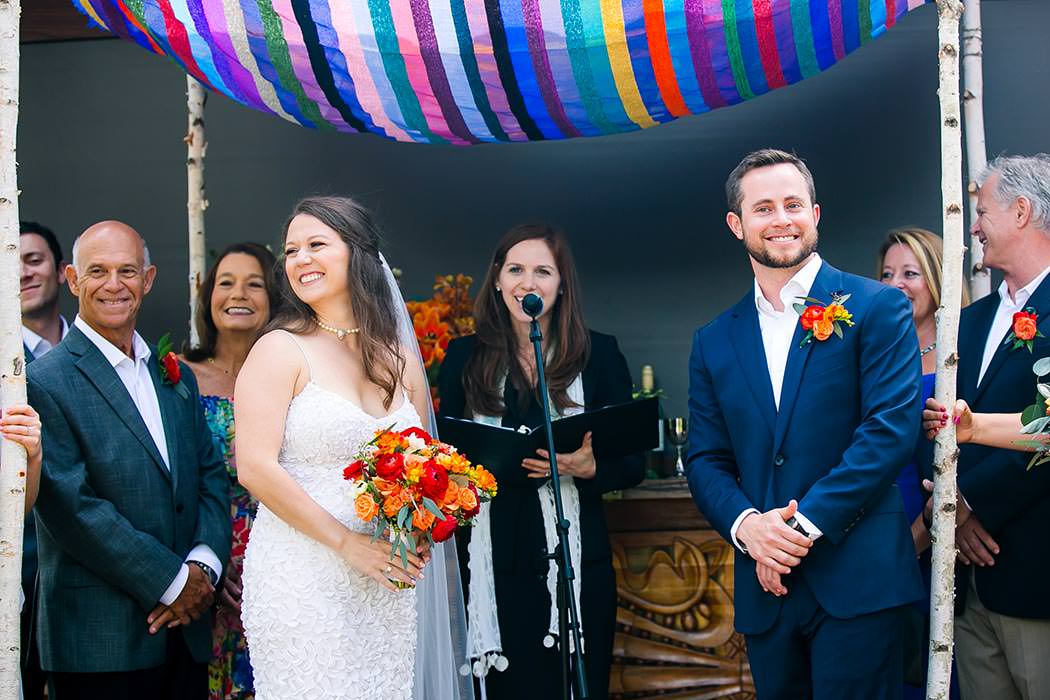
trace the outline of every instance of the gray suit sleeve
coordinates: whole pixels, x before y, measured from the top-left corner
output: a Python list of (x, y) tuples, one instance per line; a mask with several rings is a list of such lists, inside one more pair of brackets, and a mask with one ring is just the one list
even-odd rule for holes
[[(195, 438), (195, 454), (199, 470), (198, 518), (193, 545), (204, 544), (211, 548), (222, 563), (224, 569), (228, 563), (232, 538), (230, 512), (231, 495), (225, 463), (208, 426), (200, 403), (199, 390), (193, 380), (191, 396), (192, 405), (199, 408), (193, 414), (193, 434)], [(184, 376), (191, 375), (189, 369), (184, 367)]]
[(43, 462), (40, 493), (36, 506), (39, 523), (67, 554), (99, 577), (133, 596), (145, 610), (152, 609), (180, 569), (183, 559), (152, 536), (136, 529), (109, 501), (99, 497), (90, 486), (84, 457), (79, 442), (62, 410), (45, 389), (31, 380), (28, 385), (29, 401), (41, 416), (42, 427)]

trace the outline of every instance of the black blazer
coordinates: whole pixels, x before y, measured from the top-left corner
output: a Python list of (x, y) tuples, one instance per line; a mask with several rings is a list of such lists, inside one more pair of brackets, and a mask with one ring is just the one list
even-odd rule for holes
[[(1041, 583), (1050, 578), (1050, 539), (1046, 536), (1050, 513), (1050, 469), (1047, 465), (1026, 469), (1031, 454), (976, 445), (963, 445), (959, 457), (959, 487), (978, 519), (1001, 546), (994, 567), (976, 567), (976, 585), (983, 603), (990, 610), (1005, 615), (1027, 618), (1050, 618), (1050, 599)], [(1050, 338), (1035, 338), (1032, 353), (1000, 344), (981, 382), (977, 382), (987, 337), (1000, 300), (999, 294), (991, 294), (964, 309), (960, 320), (959, 343), (958, 393), (977, 413), (1016, 413), (1033, 403), (1037, 397), (1032, 366), (1035, 360), (1050, 355)], [(1050, 337), (1050, 277), (1049, 277), (1038, 287), (1027, 305), (1037, 310), (1039, 330)], [(957, 588), (959, 601), (964, 599), (969, 571), (962, 569)]]
[[(527, 573), (546, 572), (548, 563), (540, 557), (546, 552), (541, 513), (536, 493), (543, 480), (527, 479), (525, 469), (500, 480), (499, 491), (491, 510), (494, 569)], [(604, 492), (636, 486), (644, 477), (644, 457), (640, 455), (598, 461), (595, 479), (576, 481), (580, 502), (581, 554), (584, 562), (609, 560), (611, 556), (601, 497)], [(582, 376), (586, 410), (630, 401), (632, 392), (632, 383), (627, 365), (614, 337), (591, 331), (591, 354)], [(451, 341), (441, 368), (439, 384), (440, 415), (461, 418), (466, 417), (466, 399), (462, 380), (463, 370), (476, 345), (476, 336), (468, 336)]]

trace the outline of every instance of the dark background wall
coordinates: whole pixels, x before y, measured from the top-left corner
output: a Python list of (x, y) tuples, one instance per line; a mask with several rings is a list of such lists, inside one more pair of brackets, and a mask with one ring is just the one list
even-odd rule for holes
[[(495, 240), (512, 224), (539, 219), (559, 224), (569, 231), (582, 277), (588, 325), (618, 336), (637, 382), (640, 365), (653, 364), (675, 414), (685, 410), (691, 332), (748, 291), (752, 278), (746, 256), (724, 224), (724, 178), (745, 151), (769, 145), (792, 149), (806, 158), (815, 176), (822, 210), (821, 251), (825, 258), (850, 272), (873, 274), (875, 252), (887, 228), (912, 223), (940, 230), (940, 182), (935, 9), (927, 5), (822, 75), (743, 104), (638, 133), (590, 139), (463, 148), (393, 143), (376, 137), (317, 133), (250, 110), (217, 95), (207, 103), (208, 248), (246, 239), (276, 244), (282, 222), (296, 199), (311, 192), (355, 195), (375, 211), (386, 233), (388, 259), (402, 270), (406, 297), (427, 296), (434, 274), (461, 271), (481, 277)], [(22, 92), (18, 149), (21, 216), (52, 225), (68, 248), (76, 234), (98, 219), (115, 218), (130, 222), (145, 235), (160, 271), (139, 325), (148, 339), (170, 330), (177, 339), (187, 333), (187, 288), (184, 75), (177, 67), (130, 44), (109, 40), (24, 45), (22, 55)], [(984, 0), (985, 127), (989, 154), (1050, 151), (1050, 3), (1043, 0)]]

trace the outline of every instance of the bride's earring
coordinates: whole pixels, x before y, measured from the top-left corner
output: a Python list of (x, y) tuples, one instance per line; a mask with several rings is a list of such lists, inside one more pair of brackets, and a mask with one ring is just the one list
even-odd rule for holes
[(501, 288), (498, 284), (497, 286), (496, 284), (495, 289), (497, 292), (501, 292)]

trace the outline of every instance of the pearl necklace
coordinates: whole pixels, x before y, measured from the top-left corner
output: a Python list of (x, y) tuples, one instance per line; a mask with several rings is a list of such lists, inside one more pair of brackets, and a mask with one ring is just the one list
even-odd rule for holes
[(920, 351), (920, 357), (923, 357), (936, 348), (936, 341)]
[(347, 329), (342, 329), (327, 325), (315, 317), (314, 321), (318, 327), (336, 336), (339, 341), (343, 341), (348, 335), (357, 334), (361, 331), (359, 327)]

